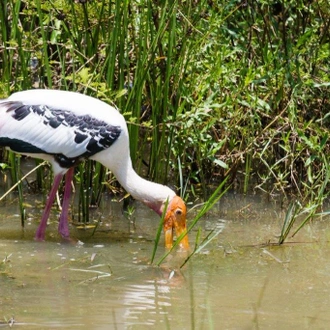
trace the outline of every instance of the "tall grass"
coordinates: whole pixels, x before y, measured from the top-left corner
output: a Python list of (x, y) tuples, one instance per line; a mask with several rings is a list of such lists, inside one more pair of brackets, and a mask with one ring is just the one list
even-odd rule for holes
[(18, 182), (17, 186), (18, 194), (18, 199), (21, 218), (21, 224), (23, 228), (25, 226), (24, 225), (26, 214), (24, 205), (23, 200), (23, 190), (22, 183), (20, 179), (21, 175), (20, 174), (20, 168), (21, 170), (20, 163), (20, 157), (15, 157), (14, 153), (10, 152), (9, 157), (10, 167), (11, 171), (11, 175), (13, 182)]
[[(80, 2), (55, 0), (49, 1), (21, 1), (5, 0), (0, 3), (0, 71), (1, 75), (0, 94), (4, 97), (14, 91), (34, 87), (75, 90), (98, 97), (119, 107), (129, 123), (131, 154), (135, 168), (142, 174), (156, 181), (177, 185), (186, 200), (196, 201), (201, 196), (208, 197), (210, 186), (218, 186), (227, 175), (238, 191), (247, 193), (253, 190), (262, 191), (289, 200), (294, 192), (299, 203), (307, 210), (309, 205), (321, 205), (328, 194), (328, 182), (327, 177), (329, 145), (328, 132), (329, 119), (328, 112), (330, 42), (329, 27), (329, 7), (326, 0), (304, 2), (297, 0), (272, 3), (248, 0), (244, 2), (174, 1), (133, 2), (116, 0), (111, 2), (105, 0)], [(97, 202), (106, 182), (112, 182), (112, 176), (92, 162), (86, 165), (92, 172), (77, 174), (76, 178), (82, 185), (80, 197), (85, 221), (88, 221), (88, 206)], [(90, 193), (92, 184), (97, 194)], [(36, 58), (37, 66), (30, 65)]]

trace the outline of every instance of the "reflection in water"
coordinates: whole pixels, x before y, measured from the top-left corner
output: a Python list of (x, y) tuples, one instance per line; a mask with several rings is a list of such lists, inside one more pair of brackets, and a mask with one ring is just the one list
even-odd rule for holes
[(132, 285), (126, 288), (127, 289), (125, 295), (124, 301), (124, 305), (126, 308), (125, 318), (128, 322), (128, 324), (135, 324), (136, 322), (146, 310), (150, 312), (148, 313), (159, 316), (152, 319), (145, 320), (144, 325), (155, 325), (155, 321), (162, 315), (166, 314), (166, 307), (172, 307), (168, 296), (170, 289), (167, 285), (162, 285), (156, 282), (147, 284), (143, 285)]
[[(144, 279), (142, 283), (138, 284), (132, 284), (125, 286), (125, 292), (123, 304), (126, 308), (124, 317), (127, 325), (136, 326), (137, 324), (154, 326), (162, 324), (166, 321), (172, 320), (175, 321), (171, 312), (173, 308), (177, 308), (177, 296), (179, 291), (187, 285), (186, 280), (181, 272), (166, 267), (154, 268), (153, 267), (147, 269), (143, 277)], [(148, 272), (150, 276), (146, 276)]]

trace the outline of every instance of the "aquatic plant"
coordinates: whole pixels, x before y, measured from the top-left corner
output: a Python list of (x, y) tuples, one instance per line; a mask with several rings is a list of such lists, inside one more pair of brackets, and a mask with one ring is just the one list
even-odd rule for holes
[[(293, 193), (303, 210), (313, 217), (328, 195), (327, 165), (330, 143), (328, 137), (328, 107), (330, 50), (329, 43), (329, 6), (326, 0), (304, 2), (297, 0), (272, 3), (248, 0), (244, 2), (176, 1), (131, 2), (117, 0), (110, 2), (104, 0), (83, 2), (5, 0), (0, 3), (0, 71), (1, 75), (0, 94), (4, 97), (13, 91), (33, 87), (75, 90), (98, 97), (117, 106), (129, 122), (131, 154), (136, 169), (150, 178), (163, 183), (170, 182), (176, 184), (187, 201), (197, 202), (201, 198), (207, 201), (210, 186), (219, 186), (224, 178), (239, 192), (261, 191), (289, 202)], [(77, 170), (76, 179), (81, 185), (80, 201), (81, 221), (88, 221), (90, 204), (97, 205), (103, 192), (109, 187), (116, 193), (118, 189), (111, 174), (92, 162), (80, 166)], [(38, 169), (39, 187), (42, 187), (42, 170)], [(6, 153), (0, 162), (7, 163)], [(11, 162), (12, 169), (18, 166)]]

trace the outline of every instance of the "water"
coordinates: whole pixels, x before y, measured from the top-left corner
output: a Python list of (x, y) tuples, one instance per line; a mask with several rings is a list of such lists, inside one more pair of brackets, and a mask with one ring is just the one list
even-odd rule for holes
[[(155, 329), (327, 329), (329, 324), (330, 288), (329, 235), (330, 231), (327, 221), (313, 223), (305, 227), (297, 236), (282, 247), (263, 245), (277, 240), (284, 214), (279, 205), (256, 196), (249, 197), (228, 195), (201, 222), (203, 237), (213, 228), (223, 226), (222, 232), (207, 248), (193, 258), (180, 270), (180, 266), (187, 257), (182, 253), (175, 253), (159, 267), (150, 264), (154, 236), (158, 225), (157, 216), (139, 203), (131, 221), (122, 216), (120, 203), (105, 200), (101, 217), (100, 210), (94, 211), (94, 217), (103, 221), (96, 234), (91, 238), (92, 230), (72, 229), (71, 234), (82, 243), (64, 244), (57, 235), (55, 213), (47, 230), (47, 242), (34, 242), (33, 237), (42, 208), (34, 208), (35, 200), (42, 200), (41, 196), (30, 196), (28, 212), (30, 217), (25, 230), (21, 232), (17, 206), (10, 201), (0, 203), (0, 261), (7, 259), (0, 267), (0, 327), (8, 327), (7, 321), (13, 318), (15, 328), (30, 329)], [(160, 245), (156, 260), (166, 251)], [(196, 231), (190, 237), (193, 248)]]

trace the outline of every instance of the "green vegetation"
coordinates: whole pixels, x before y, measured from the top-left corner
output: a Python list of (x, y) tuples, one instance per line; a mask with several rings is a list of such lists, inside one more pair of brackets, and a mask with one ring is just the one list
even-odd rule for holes
[[(303, 215), (302, 224), (320, 212), (324, 201), (328, 196), (329, 138), (329, 114), (330, 10), (328, 0), (238, 1), (106, 1), (67, 1), (63, 0), (35, 1), (4, 0), (0, 2), (0, 96), (4, 97), (14, 91), (36, 87), (75, 90), (98, 97), (109, 103), (116, 104), (129, 122), (132, 160), (137, 171), (158, 182), (175, 182), (186, 200), (194, 202), (202, 195), (206, 201), (210, 190), (215, 190), (225, 178), (239, 192), (261, 191), (284, 200), (294, 199), (294, 207), (290, 204), (280, 240), (283, 242), (289, 233), (292, 223)], [(91, 192), (82, 195), (80, 205), (84, 220), (88, 219), (88, 205), (97, 204), (105, 186), (116, 192), (117, 186), (110, 174), (90, 161), (82, 166), (76, 180), (83, 184), (81, 190)], [(88, 171), (80, 171), (87, 166)]]

